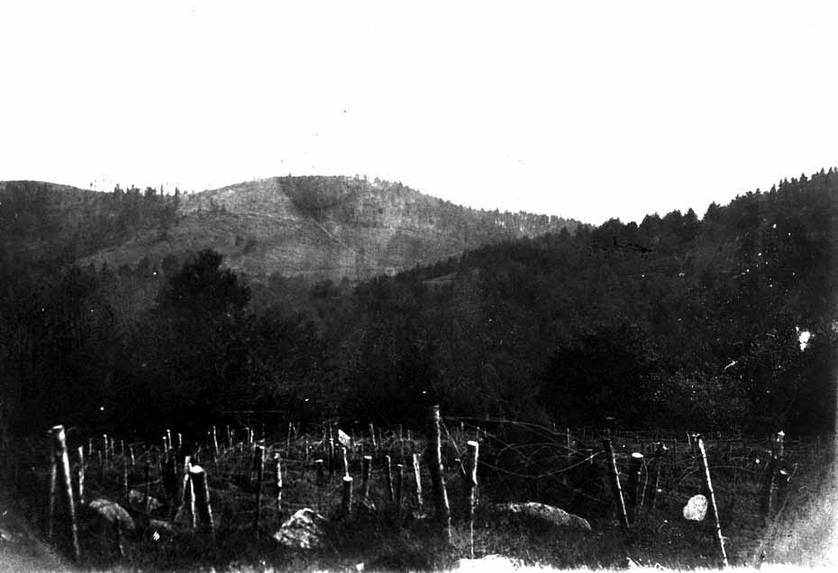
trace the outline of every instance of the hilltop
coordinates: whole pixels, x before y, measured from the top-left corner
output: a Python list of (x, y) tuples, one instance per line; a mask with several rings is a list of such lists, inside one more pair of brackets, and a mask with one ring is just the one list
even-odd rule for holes
[(572, 233), (581, 223), (561, 217), (468, 209), (421, 193), (401, 184), (346, 177), (287, 177), (258, 180), (193, 194), (164, 195), (151, 188), (121, 190), (105, 193), (40, 182), (0, 182), (0, 243), (7, 255), (57, 259), (115, 269), (138, 269), (152, 273), (176, 267), (190, 253), (209, 247), (224, 255), (227, 267), (258, 281), (274, 275), (303, 278), (309, 282), (349, 279), (354, 282), (382, 274), (390, 274), (444, 259), (480, 246), (567, 229)]

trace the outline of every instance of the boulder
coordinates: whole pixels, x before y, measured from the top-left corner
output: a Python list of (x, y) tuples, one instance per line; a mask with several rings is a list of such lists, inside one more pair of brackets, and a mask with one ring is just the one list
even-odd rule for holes
[(322, 547), (325, 540), (325, 531), (324, 526), (328, 523), (327, 519), (309, 508), (303, 508), (294, 513), (273, 536), (279, 543), (288, 547), (299, 549), (310, 549)]
[(701, 521), (706, 517), (708, 506), (708, 499), (703, 495), (699, 494), (690, 498), (688, 502), (683, 509), (683, 515), (686, 520)]
[(97, 523), (104, 528), (116, 529), (121, 532), (127, 532), (135, 530), (135, 523), (131, 516), (125, 509), (115, 502), (102, 498), (98, 498), (89, 502), (86, 506), (86, 511), (84, 512), (91, 523)]
[(584, 530), (591, 530), (591, 526), (587, 520), (556, 507), (537, 502), (508, 502), (510, 503), (496, 504), (493, 507), (494, 512), (508, 516), (523, 517), (559, 527)]

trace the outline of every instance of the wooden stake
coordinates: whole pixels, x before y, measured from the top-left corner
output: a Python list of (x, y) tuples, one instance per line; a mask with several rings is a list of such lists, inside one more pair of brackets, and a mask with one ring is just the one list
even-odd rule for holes
[(401, 509), (404, 484), (404, 468), (403, 464), (397, 464), (396, 497), (397, 508)]
[(612, 491), (615, 501), (618, 517), (624, 530), (628, 533), (629, 524), (621, 486), (619, 478), (619, 474), (613, 449), (612, 443), (610, 438), (603, 438), (603, 447), (607, 456), (609, 472), (612, 485)]
[(127, 460), (124, 456), (122, 459), (122, 477), (123, 499), (125, 504), (127, 505), (129, 500), (129, 489), (128, 468), (128, 464)]
[(365, 455), (362, 460), (362, 503), (368, 502), (369, 497), (370, 483), (372, 459), (371, 455)]
[(151, 468), (152, 464), (151, 459), (147, 459), (146, 462), (144, 476), (144, 509), (147, 515), (150, 513), (151, 501), (150, 503), (151, 481)]
[(642, 497), (640, 489), (642, 485), (641, 474), (644, 458), (642, 454), (638, 452), (632, 452), (630, 459), (630, 463), (628, 473), (628, 481), (627, 485), (629, 505), (628, 506), (628, 516), (630, 523), (636, 523), (638, 515), (641, 509), (640, 505)]
[(316, 472), (316, 482), (318, 486), (322, 486), (326, 482), (326, 478), (324, 470), (324, 460), (322, 459), (315, 460)]
[(718, 510), (712, 486), (708, 461), (702, 436), (697, 435), (697, 444), (703, 469), (702, 475), (705, 489), (708, 493), (710, 504), (711, 513), (713, 517), (715, 526), (717, 540), (722, 562), (722, 567), (727, 569), (728, 563), (724, 542), (724, 538), (722, 534)]
[(351, 508), (352, 504), (352, 488), (353, 478), (346, 474), (343, 478), (343, 492), (342, 507), (343, 515), (347, 516), (350, 515)]
[(660, 481), (662, 458), (663, 453), (665, 450), (664, 442), (659, 442), (657, 445), (653, 460), (655, 469), (655, 475), (652, 488), (650, 491), (650, 508), (655, 509), (658, 498), (657, 498), (660, 486)]
[(78, 498), (78, 503), (81, 505), (85, 504), (84, 499), (85, 465), (84, 447), (79, 445), (78, 452), (78, 458), (79, 458), (77, 470)]
[(61, 424), (53, 427), (51, 431), (52, 439), (52, 460), (51, 487), (52, 493), (50, 503), (50, 538), (54, 532), (55, 513), (58, 505), (56, 496), (60, 490), (60, 502), (66, 510), (69, 518), (70, 539), (73, 558), (77, 561), (81, 558), (78, 540), (78, 529), (77, 525), (69, 457), (66, 446), (66, 440), (65, 429)]
[(189, 523), (194, 527), (195, 520), (194, 495), (194, 489), (190, 478), (191, 460), (191, 456), (186, 456), (181, 470), (181, 474), (178, 487), (178, 506), (175, 514), (174, 521), (178, 521), (184, 518), (184, 514), (188, 512)]
[(280, 513), (282, 505), (283, 481), (282, 474), (281, 457), (279, 453), (275, 453), (275, 474), (277, 490), (277, 496), (276, 501), (277, 511)]
[(347, 449), (345, 446), (341, 446), (343, 473), (345, 476), (349, 476), (349, 464), (347, 454)]
[(388, 494), (388, 498), (391, 503), (394, 502), (394, 489), (392, 476), (391, 455), (385, 455), (385, 469), (386, 485)]
[(327, 459), (329, 475), (330, 480), (334, 477), (335, 469), (335, 442), (333, 436), (330, 425), (329, 430), (327, 445)]
[(479, 443), (475, 441), (467, 441), (468, 461), (467, 479), (465, 480), (466, 488), (467, 513), (469, 524), (470, 552), (471, 557), (474, 558), (474, 512), (476, 503), (477, 473), (479, 450)]
[(261, 507), (261, 495), (264, 464), (264, 446), (260, 445), (256, 445), (254, 451), (254, 465), (255, 481), (256, 503), (254, 521), (254, 534), (257, 540), (259, 537), (259, 531)]
[(421, 470), (419, 460), (419, 454), (414, 453), (412, 456), (414, 474), (414, 478), (416, 487), (416, 495), (417, 505), (421, 513), (423, 506), (422, 484), (421, 479)]
[(375, 451), (377, 447), (375, 432), (374, 426), (372, 422), (370, 422), (369, 425), (369, 431), (371, 440), (372, 450), (373, 451)]
[(428, 416), (429, 433), (429, 454), (432, 489), (436, 510), (437, 519), (440, 523), (445, 541), (450, 543), (451, 537), (451, 519), (447, 493), (443, 476), (444, 472), (442, 457), (442, 449), (440, 423), (440, 410), (437, 404), (430, 408)]
[(209, 487), (208, 486), (206, 473), (201, 466), (195, 465), (190, 468), (190, 481), (193, 485), (193, 496), (194, 503), (193, 520), (193, 524), (197, 523), (199, 527), (210, 532), (210, 534), (214, 539), (215, 533), (214, 522), (212, 513)]

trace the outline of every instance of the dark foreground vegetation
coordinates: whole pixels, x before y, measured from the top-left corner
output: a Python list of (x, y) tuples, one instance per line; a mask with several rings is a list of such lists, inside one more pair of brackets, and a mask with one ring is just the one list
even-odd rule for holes
[[(684, 507), (693, 496), (707, 492), (702, 483), (700, 453), (694, 436), (664, 432), (602, 432), (582, 428), (557, 430), (495, 419), (481, 422), (443, 421), (442, 451), (452, 524), (448, 541), (435, 504), (426, 441), (407, 429), (351, 432), (344, 451), (329, 431), (304, 434), (293, 424), (285, 434), (262, 438), (249, 427), (222, 428), (196, 441), (173, 434), (172, 446), (125, 441), (112, 435), (69, 440), (72, 478), (77, 511), (81, 567), (127, 570), (342, 571), (360, 568), (373, 571), (419, 571), (451, 568), (462, 558), (502, 555), (523, 564), (539, 564), (562, 568), (623, 568), (630, 562), (648, 567), (713, 568), (722, 564), (711, 513), (699, 521), (685, 519)], [(831, 522), (814, 520), (812, 507), (827, 502), (818, 488), (827, 478), (828, 445), (814, 440), (787, 440), (781, 456), (775, 439), (716, 434), (704, 436), (729, 564), (750, 567), (775, 562), (810, 566), (817, 563), (833, 533)], [(17, 494), (18, 506), (38, 533), (50, 539), (70, 563), (72, 552), (67, 516), (49, 502), (46, 439), (29, 450), (36, 461)], [(308, 549), (285, 546), (274, 537), (283, 523), (301, 508), (310, 508), (325, 518), (317, 545)], [(583, 517), (590, 526), (560, 525), (539, 517), (505, 513), (498, 505), (523, 500), (561, 506)], [(460, 459), (468, 468), (466, 441), (479, 443), (478, 486), (473, 524), (469, 520)], [(87, 508), (95, 498), (116, 501), (126, 509), (134, 525), (117, 528), (95, 522)], [(184, 464), (199, 464), (208, 479), (212, 521), (196, 512), (192, 484), (182, 478)], [(629, 528), (625, 530), (609, 484), (609, 460), (598, 437), (611, 435), (621, 478)], [(347, 511), (343, 476), (352, 476), (352, 502)], [(367, 487), (363, 467), (364, 455), (372, 461)], [(413, 459), (419, 469), (420, 494), (414, 474)], [(778, 479), (766, 488), (773, 471)]]

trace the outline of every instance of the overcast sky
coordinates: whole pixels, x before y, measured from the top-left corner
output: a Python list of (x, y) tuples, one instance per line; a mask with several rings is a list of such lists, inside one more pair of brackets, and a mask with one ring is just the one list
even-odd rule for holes
[(562, 215), (597, 224), (611, 217), (639, 221), (647, 213), (693, 208), (701, 217), (710, 201), (726, 203), (735, 196), (782, 179), (838, 165), (838, 4), (827, 2), (624, 2), (301, 2), (297, 4), (182, 2), (73, 2), (0, 4), (0, 180), (35, 179), (111, 190), (114, 183), (175, 187), (196, 191), (260, 177), (289, 174), (359, 174), (393, 180), (462, 205)]

